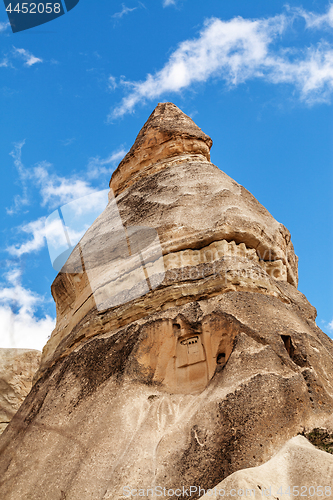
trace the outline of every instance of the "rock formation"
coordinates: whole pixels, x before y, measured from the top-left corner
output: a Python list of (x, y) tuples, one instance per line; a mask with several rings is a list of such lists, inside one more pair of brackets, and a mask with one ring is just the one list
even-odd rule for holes
[(333, 402), (333, 342), (315, 325), (316, 311), (297, 288), (297, 261), (289, 232), (245, 189), (210, 162), (211, 139), (172, 103), (158, 105), (139, 134), (133, 146), (112, 176), (109, 204), (85, 234), (54, 281), (51, 290), (57, 306), (57, 325), (43, 351), (42, 361), (32, 390), (0, 440), (0, 498), (38, 500), (75, 500), (120, 499), (126, 497), (124, 487), (148, 489), (159, 485), (168, 489), (195, 484), (205, 489), (212, 488), (234, 472), (249, 467), (258, 467), (268, 460), (289, 440), (301, 432), (318, 427), (331, 429)]
[(200, 500), (210, 500), (215, 492), (217, 497), (231, 498), (236, 497), (253, 497), (288, 498), (299, 496), (315, 498), (330, 498), (333, 494), (333, 456), (317, 449), (302, 436), (296, 436), (288, 441), (274, 457), (264, 464), (260, 466), (239, 471), (232, 474), (218, 485), (210, 492), (206, 492)]
[(39, 366), (41, 357), (41, 353), (37, 350), (15, 349), (0, 349), (0, 434), (4, 431), (10, 421), (19, 408), (32, 387), (32, 379)]

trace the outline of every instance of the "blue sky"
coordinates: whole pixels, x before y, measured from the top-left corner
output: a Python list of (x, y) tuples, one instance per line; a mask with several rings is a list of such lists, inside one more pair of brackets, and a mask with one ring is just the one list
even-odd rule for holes
[(42, 348), (54, 325), (55, 307), (49, 290), (56, 273), (51, 265), (44, 236), (44, 220), (58, 206), (107, 187), (112, 172), (132, 144), (138, 132), (158, 102), (172, 101), (191, 117), (213, 140), (212, 161), (251, 192), (272, 214), (290, 230), (296, 253), (299, 257), (299, 289), (318, 310), (317, 324), (329, 335), (333, 336), (332, 186), (333, 6), (322, 1), (292, 1), (287, 4), (273, 0), (228, 0), (156, 0), (98, 1), (80, 0), (79, 4), (69, 13), (49, 23), (20, 33), (11, 34), (4, 6), (0, 6), (0, 93), (1, 127), (0, 150), (1, 172), (0, 320), (1, 326), (0, 347), (21, 347)]

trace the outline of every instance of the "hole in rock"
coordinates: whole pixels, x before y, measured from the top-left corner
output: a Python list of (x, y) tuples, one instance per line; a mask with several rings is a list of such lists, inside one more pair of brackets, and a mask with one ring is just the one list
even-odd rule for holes
[(290, 357), (292, 357), (292, 344), (290, 336), (286, 335), (281, 335), (281, 337), (284, 343), (286, 349)]
[(225, 353), (220, 353), (219, 355), (218, 353), (217, 360), (217, 364), (224, 365), (226, 362), (226, 357)]
[(181, 342), (182, 345), (188, 345), (197, 344), (198, 342), (198, 336), (194, 336), (196, 337), (193, 337), (186, 339), (182, 341)]

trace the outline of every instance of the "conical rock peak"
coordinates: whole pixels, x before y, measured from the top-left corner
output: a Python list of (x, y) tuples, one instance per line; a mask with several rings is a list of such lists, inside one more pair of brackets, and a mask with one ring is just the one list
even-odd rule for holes
[(210, 137), (203, 132), (194, 122), (191, 118), (184, 113), (173, 103), (168, 102), (158, 104), (139, 133), (132, 147), (121, 162), (111, 178), (110, 186), (116, 195), (121, 193), (125, 189), (142, 177), (150, 173), (153, 165), (160, 164), (164, 160), (179, 156), (190, 155), (198, 155), (204, 159), (210, 161), (210, 149), (212, 145), (212, 141)]
[[(176, 498), (178, 488), (225, 489), (226, 493), (246, 486), (257, 493), (270, 490), (275, 498), (284, 479), (283, 491), (304, 484), (310, 497), (315, 485), (327, 494), (332, 481), (331, 463), (322, 450), (317, 452), (300, 436), (290, 443), (301, 431), (326, 445), (333, 434), (333, 342), (315, 325), (316, 311), (297, 288), (297, 260), (289, 232), (243, 187), (207, 159), (211, 142), (175, 105), (159, 104), (139, 134), (134, 146), (113, 175), (111, 186), (116, 193), (79, 242), (51, 286), (57, 309), (57, 325), (43, 351), (41, 363), (31, 391), (0, 438), (0, 498), (8, 500), (77, 500), (122, 499), (145, 493), (151, 499), (152, 484), (167, 489), (169, 500)], [(284, 451), (264, 467), (264, 463), (286, 444)], [(196, 500), (203, 494), (198, 489), (190, 498)], [(297, 471), (311, 471), (297, 476)]]

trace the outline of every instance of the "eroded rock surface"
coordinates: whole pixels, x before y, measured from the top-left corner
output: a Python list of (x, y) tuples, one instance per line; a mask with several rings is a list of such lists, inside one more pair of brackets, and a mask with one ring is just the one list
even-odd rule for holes
[[(172, 103), (159, 104), (141, 131), (133, 147), (113, 175), (113, 179), (122, 174), (133, 184), (115, 198), (111, 198), (108, 206), (92, 225), (70, 257), (68, 267), (72, 273), (60, 273), (51, 288), (57, 307), (57, 326), (44, 350), (40, 374), (61, 356), (67, 355), (78, 342), (84, 341), (96, 332), (95, 320), (101, 321), (95, 310), (108, 311), (108, 330), (117, 328), (162, 309), (173, 307), (202, 297), (206, 298), (232, 290), (250, 290), (290, 301), (279, 288), (280, 281), (286, 281), (296, 287), (298, 281), (297, 260), (288, 230), (271, 215), (250, 193), (201, 155), (194, 152), (176, 153), (156, 162), (146, 142), (151, 133), (159, 141), (158, 130), (175, 140), (175, 136), (196, 136), (205, 145), (211, 145), (209, 138)], [(151, 284), (163, 273), (161, 286), (149, 290), (142, 269), (141, 257), (128, 255), (128, 241), (136, 248), (136, 239), (140, 239), (139, 246)], [(140, 170), (133, 178), (129, 165), (132, 161), (139, 168), (136, 151), (148, 150), (149, 172)], [(156, 232), (162, 256), (154, 261), (156, 243), (148, 229)], [(86, 272), (81, 273), (83, 255)], [(87, 322), (87, 318), (92, 318), (93, 324)], [(176, 125), (172, 127), (172, 115)], [(186, 131), (180, 131), (183, 123)]]
[(333, 457), (313, 446), (308, 440), (301, 436), (296, 436), (287, 442), (275, 456), (263, 465), (236, 472), (217, 485), (215, 491), (209, 492), (202, 496), (200, 500), (209, 500), (216, 491), (217, 497), (233, 498), (239, 496), (256, 498), (268, 497), (276, 499), (286, 495), (310, 497), (316, 500), (332, 497), (333, 491)]
[(138, 135), (134, 144), (113, 174), (110, 183), (110, 187), (117, 196), (140, 178), (163, 169), (166, 165), (165, 161), (174, 158), (179, 162), (186, 158), (188, 154), (194, 155), (193, 159), (210, 161), (210, 149), (212, 145), (212, 139), (202, 132), (192, 119), (186, 115), (172, 103), (161, 103), (155, 109)]
[(266, 462), (289, 440), (301, 432), (323, 426), (333, 411), (333, 342), (315, 325), (316, 311), (297, 288), (297, 260), (288, 230), (273, 218), (252, 195), (209, 161), (210, 139), (172, 103), (163, 103), (153, 112), (130, 152), (120, 164), (111, 181), (116, 197), (111, 192), (109, 205), (88, 230), (53, 283), (52, 291), (57, 307), (57, 325), (44, 350), (35, 385), (0, 441), (0, 494), (9, 500), (20, 498), (57, 500), (62, 497), (68, 500), (122, 499), (125, 486), (146, 489), (157, 485), (172, 488), (197, 484), (210, 489), (237, 470), (259, 466)]
[(36, 350), (14, 349), (0, 349), (0, 434), (4, 431), (10, 421), (19, 408), (32, 387), (32, 380), (39, 366), (41, 357), (41, 353)]

